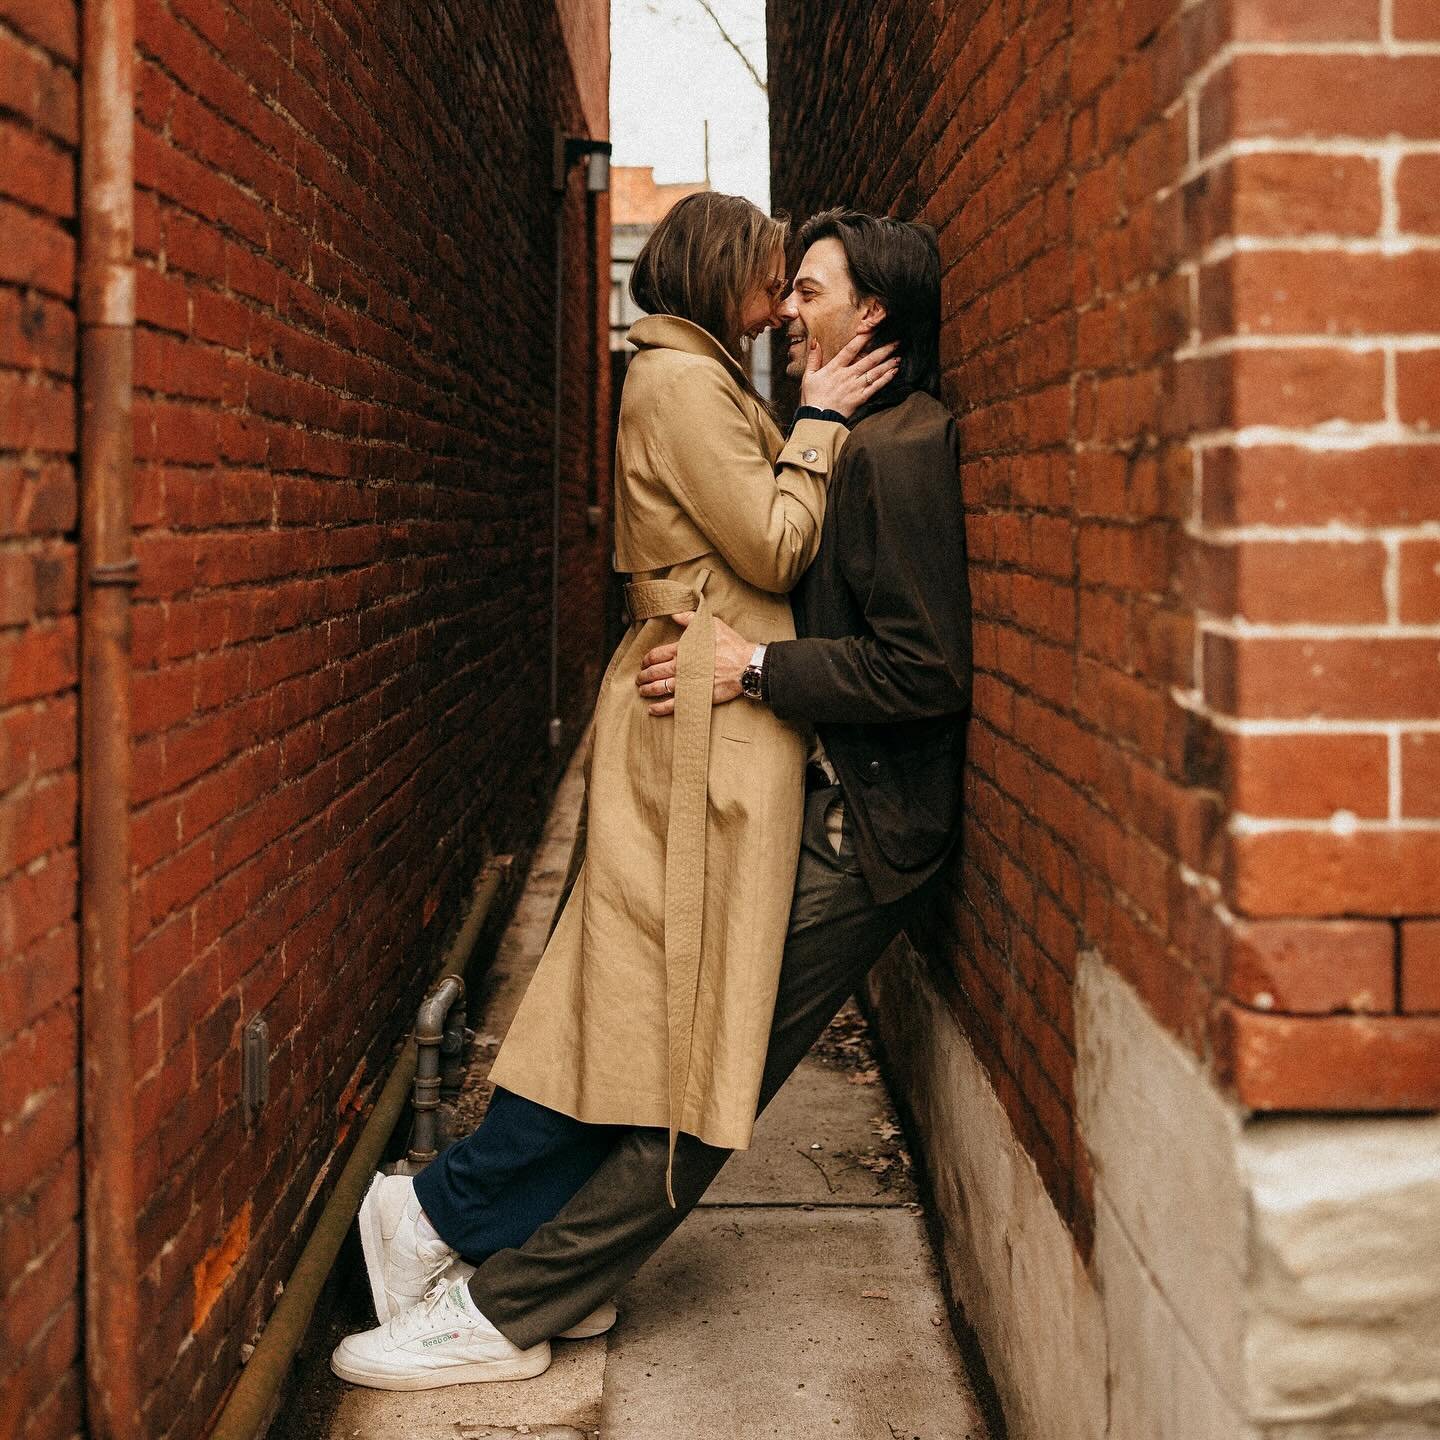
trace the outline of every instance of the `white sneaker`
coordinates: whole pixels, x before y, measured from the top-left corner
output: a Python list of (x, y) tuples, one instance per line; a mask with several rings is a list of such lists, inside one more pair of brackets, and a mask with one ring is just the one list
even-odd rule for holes
[(610, 1330), (616, 1322), (619, 1314), (613, 1302), (605, 1301), (575, 1325), (559, 1334), (554, 1338), (572, 1340), (589, 1338), (603, 1334)]
[(332, 1354), (331, 1367), (336, 1375), (351, 1383), (388, 1391), (414, 1391), (470, 1382), (519, 1380), (539, 1375), (548, 1368), (551, 1358), (550, 1344), (544, 1341), (524, 1351), (510, 1342), (470, 1303), (463, 1280), (438, 1282), (419, 1304), (402, 1311), (378, 1328), (345, 1338)]
[(378, 1320), (383, 1324), (398, 1313), (421, 1302), (457, 1255), (432, 1229), (414, 1192), (413, 1177), (376, 1175), (359, 1209), (359, 1227), (368, 1277)]
[[(576, 1340), (596, 1337), (609, 1331), (618, 1320), (618, 1311), (613, 1302), (606, 1301), (573, 1326), (552, 1338), (571, 1340)], [(476, 1267), (457, 1257), (443, 1272), (447, 1281), (457, 1280), (466, 1285), (475, 1272)]]

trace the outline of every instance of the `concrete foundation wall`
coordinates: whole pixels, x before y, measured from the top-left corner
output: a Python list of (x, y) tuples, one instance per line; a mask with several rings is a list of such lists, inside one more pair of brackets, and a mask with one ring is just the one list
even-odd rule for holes
[(925, 1154), (944, 1237), (942, 1261), (953, 1292), (977, 1331), (1015, 1440), (1411, 1440), (1440, 1433), (1440, 1122), (1434, 1117), (1248, 1117), (1220, 1095), (1194, 1058), (1157, 1023), (1127, 981), (1093, 957), (1082, 957), (1077, 979), (1077, 1101), (1080, 1134), (1094, 1179), (1096, 1225), (1093, 1255), (1085, 1265), (976, 1055), (918, 952), (902, 941), (877, 971), (870, 989), (892, 1076)]

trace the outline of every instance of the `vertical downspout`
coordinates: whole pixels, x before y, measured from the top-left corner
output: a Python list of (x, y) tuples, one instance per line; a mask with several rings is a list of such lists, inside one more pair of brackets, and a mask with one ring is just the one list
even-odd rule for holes
[[(564, 365), (563, 360), (564, 255), (566, 184), (569, 170), (561, 159), (555, 187), (555, 301), (552, 453), (549, 660), (549, 704), (548, 743), (552, 752), (558, 752), (563, 732), (559, 703), (559, 626), (561, 563), (563, 400)], [(564, 141), (562, 136), (559, 142), (562, 158)]]
[(80, 502), (81, 626), (80, 873), (86, 1403), (86, 1432), (97, 1440), (126, 1440), (141, 1433), (138, 1356), (141, 1341), (134, 1172), (135, 1124), (130, 967), (130, 592), (137, 578), (130, 536), (133, 463), (132, 397), (135, 288), (133, 262), (134, 0), (82, 0), (79, 293), (80, 340)]
[(551, 515), (549, 720), (548, 735), (550, 748), (557, 753), (563, 733), (559, 691), (559, 662), (561, 567), (563, 396), (564, 366), (564, 277), (565, 212), (570, 168), (577, 159), (587, 159), (586, 194), (608, 190), (611, 143), (567, 134), (558, 125), (554, 131), (552, 189), (555, 206), (555, 295)]

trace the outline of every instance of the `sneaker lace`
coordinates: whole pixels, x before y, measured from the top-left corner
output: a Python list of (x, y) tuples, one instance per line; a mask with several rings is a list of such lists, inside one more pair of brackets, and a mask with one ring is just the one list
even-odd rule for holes
[(389, 1322), (392, 1339), (398, 1342), (434, 1325), (437, 1319), (436, 1311), (449, 1305), (449, 1283), (441, 1278), (431, 1285), (424, 1298), (415, 1305), (398, 1313)]

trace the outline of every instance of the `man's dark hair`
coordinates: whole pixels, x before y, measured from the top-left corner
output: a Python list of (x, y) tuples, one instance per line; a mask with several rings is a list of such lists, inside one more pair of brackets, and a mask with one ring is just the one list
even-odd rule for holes
[(841, 242), (858, 299), (873, 297), (885, 305), (886, 317), (875, 333), (876, 346), (898, 339), (903, 363), (897, 379), (902, 385), (937, 395), (939, 390), (940, 258), (936, 232), (929, 224), (875, 216), (839, 206), (816, 214), (801, 226), (797, 239), (801, 252), (820, 240), (832, 237)]

